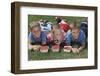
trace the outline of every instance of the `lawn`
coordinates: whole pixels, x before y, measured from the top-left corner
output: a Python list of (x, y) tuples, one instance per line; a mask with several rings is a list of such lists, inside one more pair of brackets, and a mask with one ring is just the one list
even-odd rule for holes
[[(38, 15), (28, 15), (28, 24), (29, 24), (33, 21), (39, 21), (40, 19), (47, 20), (53, 23), (53, 24), (57, 24), (56, 23), (55, 17), (57, 16), (52, 16)], [(62, 20), (63, 18), (67, 23), (71, 24), (69, 23), (72, 23), (76, 21), (77, 25), (78, 26), (79, 26), (81, 22), (85, 20), (87, 17), (78, 17), (66, 16), (62, 16)]]
[(70, 52), (72, 53), (67, 53), (62, 50), (60, 51), (62, 52), (52, 52), (50, 49), (48, 53), (44, 53), (38, 52), (40, 51), (35, 52), (31, 50), (28, 51), (28, 60), (47, 60), (60, 59), (70, 59), (83, 58), (87, 58), (88, 56), (88, 52), (86, 47), (84, 50), (83, 50), (79, 53), (74, 53)]
[[(49, 48), (49, 52), (48, 53), (44, 53), (38, 52), (40, 51), (35, 52), (31, 50), (28, 50), (28, 60), (45, 60), (60, 59), (75, 59), (79, 58), (77, 59), (82, 58), (87, 58), (88, 56), (88, 49), (86, 48), (79, 53), (71, 53), (73, 52), (69, 53), (65, 53), (62, 48), (61, 52), (52, 52)], [(54, 16), (46, 16), (40, 15), (42, 16), (38, 15), (28, 15), (28, 26), (29, 28), (29, 24), (33, 21), (39, 21), (41, 19), (47, 20), (53, 23), (54, 24), (56, 24), (56, 21)], [(70, 24), (71, 23), (75, 21), (77, 22), (77, 26), (79, 26), (82, 21), (86, 19), (86, 17), (74, 17), (68, 16), (64, 17), (65, 16), (61, 17), (68, 23)]]

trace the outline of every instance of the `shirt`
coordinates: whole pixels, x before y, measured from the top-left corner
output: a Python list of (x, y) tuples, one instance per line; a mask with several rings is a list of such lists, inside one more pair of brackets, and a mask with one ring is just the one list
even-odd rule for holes
[(69, 24), (68, 24), (62, 20), (59, 24), (60, 29), (63, 30), (65, 31), (63, 32), (67, 32), (70, 28)]
[(46, 24), (41, 24), (40, 26), (42, 31), (48, 32), (51, 31), (52, 25), (48, 23), (44, 23)]
[(86, 38), (84, 33), (81, 29), (80, 31), (77, 39), (74, 39), (71, 32), (67, 32), (67, 33), (64, 39), (66, 44), (71, 45), (72, 45), (73, 42), (78, 43), (80, 45), (84, 44), (86, 42)]
[(28, 38), (29, 38), (29, 42), (30, 41), (33, 43), (41, 43), (46, 42), (47, 38), (46, 40), (46, 34), (43, 32), (40, 33), (40, 37), (38, 37), (38, 38), (34, 36), (35, 35), (31, 33), (33, 32), (30, 32)]

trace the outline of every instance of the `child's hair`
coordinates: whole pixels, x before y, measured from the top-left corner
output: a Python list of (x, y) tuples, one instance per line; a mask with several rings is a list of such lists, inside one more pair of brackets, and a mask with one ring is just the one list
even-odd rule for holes
[(53, 28), (54, 30), (53, 31), (54, 39), (56, 39), (56, 35), (59, 34), (60, 34), (61, 38), (62, 39), (58, 38), (57, 39), (63, 40), (63, 34), (61, 30), (58, 25), (54, 25)]
[(75, 29), (80, 30), (80, 27), (78, 26), (76, 26), (72, 28), (71, 31), (73, 30), (77, 30)]
[(77, 21), (75, 19), (74, 21), (70, 23), (70, 27), (71, 31), (75, 29), (76, 29), (80, 30), (80, 26), (79, 28)]
[(30, 26), (31, 32), (33, 28), (38, 27), (40, 29), (41, 29), (40, 26), (39, 22), (38, 21), (34, 21), (30, 23)]

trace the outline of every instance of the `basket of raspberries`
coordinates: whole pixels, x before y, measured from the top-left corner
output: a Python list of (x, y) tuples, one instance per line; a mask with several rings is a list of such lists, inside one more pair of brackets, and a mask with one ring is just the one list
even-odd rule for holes
[(47, 53), (49, 48), (47, 45), (43, 45), (41, 46), (40, 47), (40, 52), (43, 53)]
[(59, 50), (60, 46), (58, 45), (53, 45), (51, 49), (52, 49), (53, 52), (59, 52)]

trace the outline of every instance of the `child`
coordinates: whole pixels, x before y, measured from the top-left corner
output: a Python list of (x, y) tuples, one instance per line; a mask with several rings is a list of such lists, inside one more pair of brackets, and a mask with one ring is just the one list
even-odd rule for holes
[(60, 47), (61, 44), (64, 38), (63, 34), (62, 33), (62, 32), (57, 25), (54, 25), (51, 33), (50, 34), (49, 33), (47, 37), (50, 44), (51, 44), (52, 50), (52, 51), (57, 52), (59, 51)]
[(86, 38), (88, 37), (88, 23), (86, 19), (85, 21), (81, 22), (80, 27), (81, 31), (82, 29), (85, 34)]
[[(85, 47), (86, 39), (84, 32), (82, 30), (81, 31), (79, 27), (75, 27), (70, 30), (72, 31), (68, 33), (65, 38), (65, 44), (68, 45), (64, 47), (67, 48), (65, 49), (72, 50), (73, 53), (78, 53)], [(70, 51), (69, 50), (69, 52), (70, 52)]]
[(60, 29), (64, 32), (66, 33), (70, 28), (69, 24), (67, 23), (62, 19), (60, 18), (62, 17), (56, 17), (57, 25), (59, 25)]
[(52, 23), (47, 20), (40, 20), (39, 24), (40, 24), (41, 31), (43, 31), (48, 34), (51, 30), (52, 28)]
[(33, 22), (29, 25), (31, 25), (31, 32), (30, 32), (28, 37), (29, 43), (29, 49), (32, 49), (36, 51), (39, 50), (41, 46), (39, 45), (46, 45), (46, 40), (47, 42), (46, 35), (44, 32), (42, 32), (38, 22)]

